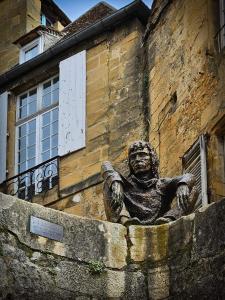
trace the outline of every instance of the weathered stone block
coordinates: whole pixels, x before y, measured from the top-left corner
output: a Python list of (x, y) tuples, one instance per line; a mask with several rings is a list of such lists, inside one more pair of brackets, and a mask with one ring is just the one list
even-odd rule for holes
[(79, 265), (75, 263), (67, 262), (63, 262), (58, 266), (60, 270), (56, 278), (57, 286), (61, 288), (65, 288), (66, 290), (70, 290), (78, 294), (86, 294), (91, 295), (99, 299), (146, 299), (147, 295), (147, 288), (145, 282), (145, 277), (140, 271), (136, 272), (131, 272), (108, 270), (104, 271), (100, 274), (94, 275), (90, 273), (89, 266), (85, 265)]
[[(39, 205), (26, 203), (25, 201), (19, 200), (13, 197), (0, 194), (0, 199), (1, 203), (0, 210), (0, 228), (6, 228), (16, 236), (20, 242), (35, 250), (42, 251), (44, 250), (50, 253), (88, 263), (90, 260), (102, 261), (107, 267), (120, 269), (126, 265), (127, 247), (125, 238), (126, 232), (126, 228), (118, 224), (114, 224), (90, 219), (88, 223), (86, 218), (80, 218), (50, 209), (47, 209)], [(58, 242), (39, 236), (29, 233), (29, 223), (31, 214), (32, 215), (63, 226), (64, 230), (64, 237), (62, 243)], [(93, 239), (89, 237), (91, 237), (96, 237)]]
[(192, 259), (194, 261), (198, 261), (202, 256), (202, 258), (216, 255), (220, 253), (225, 250), (225, 235), (224, 231), (225, 221), (225, 201), (223, 200), (216, 203), (212, 204), (208, 207), (202, 208), (197, 211), (195, 215), (194, 226), (193, 238)]

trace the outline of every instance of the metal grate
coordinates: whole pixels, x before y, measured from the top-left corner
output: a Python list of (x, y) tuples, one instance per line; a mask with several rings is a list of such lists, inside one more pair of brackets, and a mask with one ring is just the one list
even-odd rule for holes
[(31, 201), (34, 196), (41, 193), (45, 193), (49, 190), (58, 185), (59, 178), (58, 173), (59, 175), (59, 157), (57, 156), (34, 167), (13, 177), (6, 180), (5, 183), (5, 193), (13, 196), (17, 196), (19, 198), (24, 200)]

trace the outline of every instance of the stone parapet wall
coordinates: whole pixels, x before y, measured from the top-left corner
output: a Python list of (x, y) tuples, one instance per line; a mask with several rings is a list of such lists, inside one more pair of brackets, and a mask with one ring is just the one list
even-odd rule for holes
[[(168, 225), (152, 226), (130, 226), (128, 229), (122, 225), (79, 217), (43, 207), (36, 204), (31, 204), (0, 193), (0, 265), (1, 269), (0, 278), (0, 299), (118, 299), (193, 299), (197, 297), (201, 299), (222, 299), (225, 295), (225, 236), (224, 232), (225, 220), (225, 200), (210, 205), (190, 215)], [(30, 216), (34, 216), (62, 226), (64, 230), (62, 243), (30, 233)]]

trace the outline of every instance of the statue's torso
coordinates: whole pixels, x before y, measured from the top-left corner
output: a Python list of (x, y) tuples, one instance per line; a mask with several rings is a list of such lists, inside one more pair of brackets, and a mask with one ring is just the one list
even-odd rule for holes
[(165, 195), (162, 188), (161, 189), (160, 179), (154, 178), (148, 181), (139, 181), (136, 177), (132, 175), (127, 178), (123, 178), (124, 182), (124, 202), (128, 211), (132, 217), (137, 217), (143, 221), (148, 221), (150, 223), (154, 222), (157, 218), (161, 216), (169, 209), (171, 201), (171, 195)]

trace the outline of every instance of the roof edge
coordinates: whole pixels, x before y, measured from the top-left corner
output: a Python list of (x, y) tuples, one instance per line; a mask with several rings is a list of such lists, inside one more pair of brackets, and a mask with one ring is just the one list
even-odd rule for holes
[(116, 11), (112, 14), (104, 18), (81, 31), (70, 36), (66, 39), (61, 42), (59, 41), (58, 43), (32, 59), (20, 65), (15, 66), (14, 68), (8, 71), (0, 76), (0, 92), (4, 92), (11, 81), (13, 81), (33, 69), (43, 64), (52, 59), (53, 56), (57, 56), (74, 46), (87, 39), (91, 38), (92, 36), (100, 34), (116, 26), (121, 23), (125, 19), (132, 17), (138, 17), (141, 22), (146, 25), (150, 14), (150, 9), (140, 0), (135, 0), (130, 4)]

